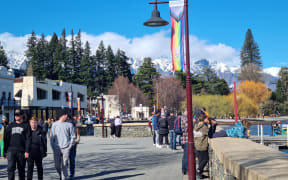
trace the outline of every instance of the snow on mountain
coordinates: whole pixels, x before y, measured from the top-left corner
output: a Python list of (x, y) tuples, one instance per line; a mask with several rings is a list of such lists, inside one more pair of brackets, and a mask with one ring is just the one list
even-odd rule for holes
[[(234, 81), (238, 82), (237, 76), (240, 71), (240, 68), (235, 66), (229, 66), (225, 63), (214, 61), (209, 61), (205, 59), (199, 59), (201, 60), (191, 62), (191, 72), (194, 73), (199, 74), (205, 66), (209, 66), (214, 69), (219, 78), (222, 78), (226, 80), (229, 86), (233, 84)], [(17, 48), (13, 45), (9, 44), (5, 42), (1, 42), (6, 52), (9, 62), (9, 66), (16, 69), (20, 69), (25, 70), (27, 65), (27, 59), (25, 55), (25, 50), (27, 49), (25, 43), (20, 43), (21, 45), (17, 44)], [(158, 72), (165, 76), (172, 76), (172, 65), (171, 58), (163, 57), (157, 58), (152, 60), (153, 63)], [(271, 67), (263, 70), (264, 72), (264, 78), (265, 82), (270, 89), (275, 90), (275, 85), (278, 78), (278, 74), (280, 69), (279, 67)], [(128, 60), (131, 65), (131, 70), (133, 74), (137, 73), (138, 68), (141, 66), (144, 60), (144, 57), (139, 57), (133, 58), (133, 57)], [(4, 34), (7, 36), (12, 36), (9, 34)]]
[(281, 68), (279, 67), (269, 67), (271, 68), (267, 68), (263, 70), (266, 74), (269, 74), (275, 77), (279, 77), (279, 72)]

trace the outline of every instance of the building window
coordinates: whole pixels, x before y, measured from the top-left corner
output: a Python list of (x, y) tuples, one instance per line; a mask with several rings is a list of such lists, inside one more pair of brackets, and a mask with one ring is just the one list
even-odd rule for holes
[(79, 94), (78, 92), (77, 97), (81, 99), (80, 100), (82, 103), (84, 100), (84, 95), (80, 93)]
[(54, 90), (52, 90), (52, 99), (55, 100), (60, 100), (61, 94), (61, 92)]
[(37, 99), (40, 100), (47, 99), (47, 91), (43, 90), (44, 89), (37, 88)]
[(21, 98), (22, 96), (22, 90), (19, 90), (15, 95), (15, 97), (17, 97)]

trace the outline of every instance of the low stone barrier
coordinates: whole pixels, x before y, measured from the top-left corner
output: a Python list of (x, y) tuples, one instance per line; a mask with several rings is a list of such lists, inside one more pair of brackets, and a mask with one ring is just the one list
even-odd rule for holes
[(228, 138), (220, 138), (210, 139), (210, 163), (209, 161), (210, 176), (212, 180), (288, 180), (288, 154), (284, 153), (260, 144), (255, 143), (248, 139)]
[[(152, 135), (151, 132), (150, 128), (148, 127), (148, 123), (123, 123), (122, 126), (121, 137), (149, 137)], [(93, 135), (96, 137), (102, 137), (102, 124), (95, 124), (95, 125), (88, 127), (86, 125), (84, 126), (80, 129), (80, 134), (83, 135)], [(110, 127), (110, 123), (109, 125), (108, 123), (104, 125), (104, 133), (105, 137), (109, 137), (111, 132)], [(90, 129), (93, 128), (92, 130)]]

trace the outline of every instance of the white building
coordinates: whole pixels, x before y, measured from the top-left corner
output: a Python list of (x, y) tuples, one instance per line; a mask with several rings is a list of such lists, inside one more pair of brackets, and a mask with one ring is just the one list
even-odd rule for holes
[(109, 119), (109, 118), (113, 118), (117, 116), (120, 116), (121, 108), (121, 106), (119, 102), (119, 96), (117, 95), (104, 95), (104, 105), (105, 117)]
[(131, 114), (133, 119), (137, 120), (141, 120), (148, 119), (149, 117), (149, 107), (143, 107), (141, 103), (140, 106), (136, 107), (132, 107), (132, 111)]
[(9, 71), (6, 67), (0, 66), (0, 121), (2, 121), (2, 117), (4, 116), (10, 121), (14, 121), (14, 109), (19, 106), (19, 102), (15, 101), (14, 98), (14, 91), (13, 87), (14, 79), (14, 75), (13, 70), (9, 69)]
[(40, 119), (46, 120), (47, 118), (51, 117), (55, 118), (57, 115), (57, 111), (64, 108), (69, 108), (68, 101), (68, 93), (72, 92), (73, 96), (72, 100), (74, 113), (76, 116), (77, 112), (77, 98), (80, 98), (80, 106), (82, 115), (87, 107), (87, 88), (86, 86), (55, 80), (51, 80), (47, 79), (43, 81), (36, 81), (36, 78), (32, 76), (25, 76), (20, 78), (15, 79), (14, 84), (14, 93), (15, 99), (21, 100), (21, 109), (26, 110), (31, 115), (35, 116)]

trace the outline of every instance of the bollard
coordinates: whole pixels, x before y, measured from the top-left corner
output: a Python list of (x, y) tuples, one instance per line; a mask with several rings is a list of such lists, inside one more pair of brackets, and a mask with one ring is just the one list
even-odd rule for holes
[(257, 132), (259, 138), (259, 123), (257, 126)]
[(263, 145), (264, 144), (263, 133), (263, 125), (261, 123), (261, 144)]

